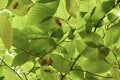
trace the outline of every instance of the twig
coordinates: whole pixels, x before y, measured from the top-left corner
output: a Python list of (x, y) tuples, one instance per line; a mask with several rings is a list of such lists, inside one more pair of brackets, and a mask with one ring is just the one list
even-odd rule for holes
[[(78, 60), (82, 54), (84, 52), (81, 52), (74, 61), (71, 66), (69, 70), (69, 71), (73, 70), (73, 68), (75, 64)], [(64, 78), (67, 74), (67, 73), (63, 75), (62, 76), (61, 80), (65, 79)], [(86, 50), (86, 49), (85, 48), (85, 50)]]
[(28, 79), (25, 73), (24, 72), (25, 79), (28, 80)]
[(107, 11), (104, 15), (99, 21), (95, 27), (94, 31), (95, 33), (99, 25), (103, 20), (106, 16), (107, 12), (108, 13), (117, 6), (120, 2), (117, 3), (117, 4), (113, 6), (110, 10)]
[(114, 78), (116, 77), (108, 76), (104, 76), (94, 73), (90, 72), (86, 70), (80, 69), (71, 69), (73, 70), (77, 70), (85, 72), (99, 77), (106, 78)]
[(61, 41), (54, 47), (52, 48), (47, 52), (40, 57), (42, 58), (46, 55), (50, 53), (54, 50), (55, 50), (58, 45), (65, 41), (65, 39), (69, 36), (66, 37)]
[(26, 50), (14, 44), (11, 44), (21, 50), (29, 55), (31, 55), (35, 57), (36, 57), (36, 55), (31, 53), (31, 51)]
[(117, 17), (111, 21), (106, 27), (106, 30), (110, 29), (108, 28), (111, 24), (112, 23), (118, 19), (120, 17)]
[(116, 55), (113, 50), (110, 49), (114, 56), (117, 62), (117, 64), (119, 67), (120, 70), (120, 64), (119, 66), (120, 63)]
[(4, 63), (5, 66), (11, 70), (18, 76), (20, 80), (23, 80), (19, 74), (13, 69), (9, 66), (0, 58), (0, 60), (3, 64)]
[(80, 53), (74, 61), (70, 69), (70, 72), (72, 70), (75, 64), (78, 60), (82, 54)]

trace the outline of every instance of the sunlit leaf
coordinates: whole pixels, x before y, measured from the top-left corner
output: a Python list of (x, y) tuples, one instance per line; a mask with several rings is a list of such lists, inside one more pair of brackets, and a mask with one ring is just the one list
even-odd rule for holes
[(117, 42), (120, 36), (119, 33), (120, 35), (120, 26), (119, 28), (120, 24), (119, 23), (114, 25), (110, 28), (109, 28), (107, 32), (106, 33), (105, 37), (104, 41), (105, 39), (105, 44), (109, 46)]
[(0, 9), (6, 8), (7, 5), (9, 0), (0, 0)]
[(7, 50), (8, 49), (9, 50), (12, 44), (12, 27), (10, 22), (7, 17), (8, 17), (8, 13), (2, 13), (0, 16), (0, 22), (1, 34), (2, 40)]
[(107, 72), (111, 67), (109, 64), (102, 60), (93, 60), (87, 59), (89, 60), (84, 61), (83, 67), (87, 70), (91, 72), (98, 73), (100, 73)]
[(22, 65), (21, 68), (25, 74), (26, 73), (27, 73), (33, 68), (34, 64), (32, 61), (28, 61)]
[[(45, 19), (49, 17), (52, 17), (56, 11), (57, 8), (59, 3), (59, 0), (54, 1), (49, 3), (36, 3), (31, 9), (28, 15), (29, 16), (28, 19), (28, 23), (36, 25), (42, 24), (40, 23)], [(46, 29), (47, 29), (47, 28), (46, 27)]]
[(12, 63), (12, 67), (13, 65), (14, 67), (23, 65), (27, 60), (28, 62), (28, 58), (29, 59), (27, 54), (23, 52), (21, 52), (18, 50), (20, 53), (17, 55), (15, 57)]
[(29, 0), (9, 0), (9, 4), (7, 5), (7, 9), (9, 9), (9, 10), (17, 15), (22, 16), (26, 15), (31, 7), (33, 6), (33, 2)]
[[(52, 65), (57, 71), (61, 72), (68, 73), (70, 68), (70, 64), (71, 64), (69, 60), (67, 60), (63, 57), (59, 55), (55, 54), (53, 54), (52, 53), (51, 58), (53, 62)], [(63, 66), (65, 67), (62, 67)]]
[(3, 69), (3, 73), (5, 77), (5, 80), (10, 80), (8, 79), (17, 80), (22, 80), (15, 74), (16, 73), (7, 67), (4, 67)]
[(37, 0), (37, 2), (44, 3), (55, 1), (56, 0)]
[(60, 79), (58, 73), (51, 68), (49, 67), (42, 67), (41, 70), (42, 78), (45, 80), (59, 80)]
[(76, 18), (78, 10), (78, 6), (76, 0), (66, 0), (66, 9), (68, 13), (72, 16)]
[(80, 35), (85, 43), (89, 46), (95, 48), (103, 45), (104, 43), (103, 44), (103, 39), (97, 34), (92, 32), (90, 33), (84, 32), (80, 32)]

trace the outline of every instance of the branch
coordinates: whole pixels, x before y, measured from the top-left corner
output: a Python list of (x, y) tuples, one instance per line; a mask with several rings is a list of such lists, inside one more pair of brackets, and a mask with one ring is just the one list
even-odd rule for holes
[(114, 5), (111, 9), (107, 11), (104, 15), (99, 21), (95, 27), (94, 31), (95, 33), (99, 25), (103, 20), (106, 16), (107, 12), (108, 13), (117, 6), (120, 2), (120, 0), (118, 3)]
[(20, 80), (23, 80), (19, 74), (13, 69), (9, 66), (0, 58), (0, 60), (3, 64), (4, 63), (5, 66), (11, 70), (18, 76)]

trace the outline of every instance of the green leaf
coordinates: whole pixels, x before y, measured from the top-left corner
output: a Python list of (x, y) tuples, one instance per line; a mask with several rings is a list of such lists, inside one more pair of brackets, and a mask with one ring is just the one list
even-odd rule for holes
[(111, 22), (114, 22), (112, 21), (119, 17), (116, 16), (118, 15), (112, 14), (114, 13), (110, 13), (106, 16), (108, 16), (108, 20)]
[(5, 48), (9, 50), (12, 45), (12, 29), (10, 21), (8, 20), (8, 16), (9, 14), (5, 12), (6, 13), (2, 13), (0, 16), (0, 24), (1, 32), (0, 30), (1, 34), (1, 37), (4, 44)]
[(60, 45), (58, 46), (57, 46), (56, 50), (58, 53), (67, 54), (67, 51), (65, 47)]
[(42, 22), (39, 24), (39, 28), (43, 30), (48, 32), (49, 31), (53, 31), (57, 30), (58, 26), (58, 25), (55, 20), (57, 19), (55, 18), (51, 18), (47, 20)]
[(104, 45), (103, 40), (99, 35), (93, 32), (89, 33), (85, 32), (80, 32), (80, 35), (85, 43), (89, 46), (94, 48)]
[(79, 39), (81, 40), (75, 40), (74, 43), (76, 48), (79, 53), (83, 52), (86, 47), (86, 44), (82, 41), (84, 40)]
[(102, 8), (102, 9), (105, 13), (109, 11), (112, 7), (113, 5), (114, 7), (115, 1), (113, 0), (110, 0), (106, 1), (101, 4)]
[(53, 37), (58, 39), (62, 38), (64, 33), (63, 32), (62, 28), (58, 28), (58, 29), (54, 31), (51, 35)]
[(7, 9), (16, 14), (16, 15), (23, 16), (27, 14), (29, 10), (33, 5), (33, 2), (30, 0), (18, 0), (20, 1), (16, 0), (9, 0), (9, 2), (7, 6)]
[(19, 50), (15, 52), (19, 53), (18, 52), (20, 53), (16, 55), (12, 63), (12, 67), (13, 65), (14, 67), (23, 65), (25, 62), (29, 60), (28, 55), (25, 53)]
[[(107, 0), (103, 1), (100, 3), (98, 3), (95, 11), (92, 17), (90, 18), (93, 20), (99, 20), (111, 9), (114, 4), (114, 0), (112, 0), (108, 1), (110, 0), (106, 1)], [(107, 8), (106, 6), (107, 4)]]
[(75, 29), (72, 29), (69, 34), (68, 37), (68, 39), (73, 40), (75, 38), (74, 31), (75, 33)]
[(77, 17), (77, 13), (79, 9), (77, 4), (76, 0), (66, 0), (66, 9), (69, 14), (75, 18)]
[(35, 2), (45, 3), (52, 2), (56, 0), (38, 0)]
[(66, 48), (68, 54), (65, 56), (68, 58), (72, 58), (77, 55), (75, 53), (75, 48), (76, 48), (74, 43), (73, 42), (69, 42), (65, 44), (65, 48)]
[(6, 80), (12, 79), (13, 80), (22, 80), (15, 74), (16, 73), (7, 67), (3, 67), (3, 72), (5, 79)]
[(96, 78), (97, 77), (89, 73), (86, 73), (85, 78), (85, 80), (100, 80)]
[(111, 72), (111, 76), (115, 77), (117, 78), (115, 79), (120, 78), (120, 74), (119, 69), (117, 66), (113, 66), (110, 71)]
[(41, 55), (45, 53), (45, 52), (50, 50), (51, 48), (56, 47), (56, 45), (55, 41), (51, 38), (47, 39), (43, 39), (31, 40), (30, 44), (28, 45), (30, 45), (29, 50), (33, 52), (38, 55)]
[(41, 70), (41, 75), (43, 80), (60, 80), (59, 74), (55, 71), (54, 72), (53, 68), (49, 67), (42, 67)]
[(28, 61), (26, 62), (21, 66), (21, 70), (24, 70), (21, 72), (25, 73), (29, 73), (29, 71), (33, 68), (34, 64), (32, 61)]
[(75, 71), (70, 71), (70, 75), (72, 78), (72, 79), (76, 80), (80, 80), (84, 79), (84, 72), (79, 70), (73, 70)]
[(82, 65), (85, 70), (96, 73), (100, 73), (107, 72), (109, 69), (110, 71), (111, 66), (103, 60), (91, 60), (89, 59), (83, 62), (85, 63)]
[(30, 49), (29, 48), (29, 41), (26, 37), (24, 33), (22, 33), (22, 31), (18, 29), (14, 28), (13, 31), (13, 46), (16, 46), (26, 50)]
[[(61, 56), (56, 54), (52, 54), (51, 57), (52, 61), (52, 65), (57, 71), (65, 73), (68, 73), (71, 65), (70, 61)], [(62, 67), (63, 66), (65, 67)]]
[[(32, 25), (33, 24), (39, 26), (40, 23), (41, 25), (41, 22), (45, 19), (49, 17), (52, 17), (56, 11), (59, 3), (59, 0), (54, 1), (49, 3), (35, 3), (35, 5), (31, 8), (29, 13), (28, 16), (28, 23)], [(46, 30), (48, 28), (47, 26)]]
[(0, 9), (4, 9), (7, 5), (9, 0), (0, 0)]
[(119, 40), (120, 34), (119, 36), (120, 32), (120, 26), (119, 28), (120, 24), (119, 23), (112, 26), (112, 27), (108, 29), (105, 35), (104, 40), (106, 45), (109, 46), (114, 44)]

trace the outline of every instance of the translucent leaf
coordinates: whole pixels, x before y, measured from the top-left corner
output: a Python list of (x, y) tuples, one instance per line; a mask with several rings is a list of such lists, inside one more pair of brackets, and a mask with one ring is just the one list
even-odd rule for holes
[(0, 17), (0, 22), (1, 34), (2, 40), (5, 46), (5, 48), (9, 50), (12, 44), (12, 29), (11, 24), (7, 17), (8, 17), (8, 13), (2, 13)]
[(59, 39), (63, 37), (63, 32), (62, 28), (59, 28), (53, 32), (51, 36), (55, 38), (58, 38)]
[[(52, 54), (51, 56), (52, 62), (53, 60), (52, 65), (57, 71), (65, 73), (68, 73), (70, 68), (70, 64), (71, 64), (69, 60), (67, 60), (63, 57), (59, 55), (55, 54)], [(65, 67), (62, 67), (63, 66)]]
[(27, 73), (33, 68), (34, 64), (32, 61), (28, 61), (22, 65), (21, 68), (23, 71), (21, 72)]
[[(31, 9), (28, 15), (29, 16), (28, 19), (28, 23), (32, 25), (32, 24), (37, 25), (41, 24), (41, 22), (45, 19), (53, 16), (57, 9), (59, 2), (59, 0), (54, 1), (49, 3), (36, 3)], [(47, 29), (47, 28), (46, 27), (46, 29)]]
[(99, 53), (97, 48), (95, 48), (87, 47), (83, 52), (82, 54), (83, 56), (88, 58), (89, 59), (96, 60), (97, 59), (101, 59), (99, 57)]
[(89, 33), (85, 32), (80, 32), (80, 35), (85, 43), (89, 46), (95, 48), (103, 45), (104, 43), (103, 44), (103, 39), (97, 34), (93, 32)]
[(42, 67), (41, 70), (42, 79), (45, 80), (59, 80), (60, 78), (57, 72), (55, 71), (50, 67)]
[(93, 75), (89, 73), (86, 73), (85, 78), (85, 80), (100, 80), (98, 79)]
[(87, 70), (91, 72), (97, 73), (101, 73), (106, 72), (111, 68), (111, 66), (103, 60), (93, 60), (87, 59), (89, 60), (84, 61), (84, 64), (82, 66)]
[(55, 41), (51, 38), (47, 39), (43, 39), (31, 40), (30, 45), (30, 46), (29, 50), (33, 52), (38, 55), (41, 55), (47, 51), (48, 51), (52, 48), (56, 46), (56, 45)]
[(119, 36), (120, 32), (120, 26), (119, 28), (120, 24), (119, 23), (112, 26), (112, 27), (108, 29), (105, 35), (105, 36), (104, 40), (106, 45), (109, 46), (114, 44), (119, 40), (120, 34)]
[(6, 7), (8, 3), (9, 0), (0, 0), (0, 9), (2, 9)]
[(13, 79), (11, 80), (22, 80), (14, 73), (16, 72), (14, 72), (8, 68), (6, 67), (4, 67), (3, 69), (3, 73), (5, 78), (5, 80)]
[(85, 42), (84, 44), (83, 40), (75, 40), (74, 43), (79, 53), (81, 53), (86, 47)]
[(7, 9), (9, 9), (9, 10), (17, 15), (22, 16), (26, 15), (31, 7), (33, 6), (33, 2), (30, 0), (18, 0), (20, 1), (16, 0), (10, 0), (8, 6), (7, 4)]
[(111, 76), (115, 77), (117, 78), (115, 79), (120, 78), (120, 72), (118, 67), (117, 66), (113, 66), (110, 71), (111, 72)]
[(16, 29), (13, 29), (13, 44), (16, 48), (16, 46), (20, 48), (28, 50), (29, 48), (29, 41), (26, 37), (24, 33), (23, 33), (18, 29), (14, 28)]
[[(88, 12), (92, 10), (96, 5), (96, 0), (80, 0), (80, 5), (79, 3), (80, 7), (80, 12)], [(92, 5), (91, 6), (91, 4), (92, 4)]]
[(72, 58), (77, 55), (75, 53), (75, 48), (76, 48), (74, 43), (73, 42), (69, 42), (65, 44), (65, 49), (66, 47), (67, 53), (68, 53), (66, 57), (71, 58)]
[(75, 38), (74, 31), (75, 33), (75, 29), (72, 29), (69, 34), (68, 37), (68, 39), (73, 40)]
[(113, 22), (113, 19), (114, 21), (117, 17), (118, 16), (112, 13), (110, 13), (106, 16), (108, 16), (108, 20), (111, 22)]
[(113, 5), (114, 7), (115, 1), (113, 0), (110, 0), (103, 2), (101, 6), (102, 6), (102, 10), (106, 13), (108, 11), (112, 8)]
[(76, 18), (78, 10), (78, 6), (76, 0), (66, 0), (66, 9), (68, 13), (72, 16)]
[(12, 63), (12, 67), (13, 65), (14, 67), (23, 65), (27, 60), (28, 62), (28, 55), (26, 53), (22, 52), (21, 53), (18, 49), (19, 53), (19, 54), (15, 56), (15, 57)]
[(37, 0), (37, 2), (44, 3), (55, 1), (56, 0)]
[(84, 75), (83, 71), (73, 70), (75, 71), (70, 71), (70, 75), (72, 78), (72, 79), (76, 80), (80, 80), (84, 79)]
[(56, 50), (58, 53), (67, 54), (67, 51), (65, 47), (58, 45), (60, 46), (57, 46)]
[(57, 19), (55, 18), (51, 18), (47, 20), (42, 22), (39, 24), (39, 28), (45, 31), (53, 31), (57, 29), (58, 27), (58, 25), (55, 20)]

